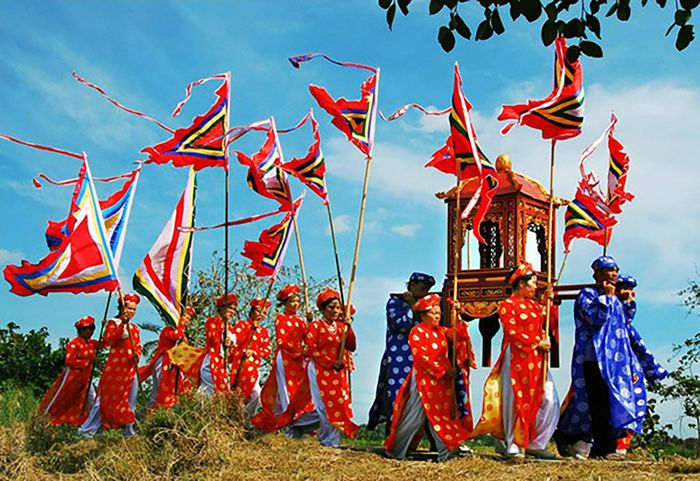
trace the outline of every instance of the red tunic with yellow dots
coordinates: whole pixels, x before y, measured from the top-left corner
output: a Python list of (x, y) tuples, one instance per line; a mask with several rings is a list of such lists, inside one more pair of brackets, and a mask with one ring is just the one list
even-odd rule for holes
[[(543, 396), (542, 370), (543, 352), (535, 348), (542, 339), (544, 319), (544, 306), (532, 299), (528, 299), (514, 294), (502, 302), (498, 312), (504, 331), (501, 354), (484, 386), (483, 409), (482, 417), (474, 431), (474, 435), (489, 433), (501, 440), (505, 437), (502, 418), (501, 383), (501, 376), (509, 376), (514, 394), (513, 416), (515, 420), (513, 431), (514, 443), (522, 448), (527, 448), (531, 438), (535, 433), (535, 426), (537, 415)], [(508, 347), (510, 348), (510, 373), (502, 372), (503, 359)]]
[[(277, 346), (274, 356), (270, 373), (261, 391), (261, 411), (251, 419), (251, 423), (263, 431), (272, 432), (288, 423), (290, 419), (276, 416), (274, 412), (275, 403), (277, 399), (279, 390), (275, 373), (277, 368), (278, 354), (282, 359), (285, 376), (286, 392), (290, 400), (295, 397), (299, 388), (306, 379), (306, 362), (304, 354), (303, 343), (307, 327), (305, 320), (299, 316), (288, 314), (279, 314), (276, 319), (275, 327)], [(309, 404), (302, 412), (313, 410), (313, 403)]]
[[(231, 365), (232, 386), (245, 400), (249, 398), (258, 380), (260, 367), (262, 360), (271, 354), (271, 350), (269, 334), (265, 327), (257, 326), (254, 330), (252, 320), (242, 320), (237, 323), (233, 329), (235, 337), (235, 342), (230, 348), (229, 354)], [(254, 355), (246, 357), (245, 350), (253, 351)]]
[(394, 447), (396, 428), (401, 418), (402, 413), (410, 394), (410, 379), (414, 376), (423, 408), (429, 422), (448, 450), (454, 450), (469, 437), (469, 432), (459, 419), (453, 419), (451, 406), (453, 402), (452, 394), (454, 387), (454, 379), (448, 376), (447, 372), (451, 365), (448, 354), (449, 350), (448, 336), (452, 336), (452, 330), (441, 326), (436, 326), (422, 322), (412, 328), (409, 334), (409, 344), (413, 358), (412, 368), (398, 392), (393, 411), (393, 420), (390, 433), (385, 442), (385, 450), (390, 453)]
[(468, 322), (457, 322), (457, 333), (458, 339), (456, 347), (458, 364), (460, 368), (466, 391), (465, 407), (467, 412), (462, 419), (463, 426), (470, 432), (473, 428), (473, 414), (470, 399), (470, 373), (471, 369), (476, 369), (477, 367), (472, 344), (470, 336), (468, 332)]
[(83, 410), (83, 406), (90, 381), (91, 365), (91, 360), (95, 359), (97, 340), (86, 340), (78, 336), (69, 342), (66, 346), (66, 356), (65, 363), (66, 367), (51, 386), (43, 397), (39, 406), (39, 412), (47, 414), (54, 425), (67, 424), (79, 426), (84, 422), (90, 412), (89, 405)]
[[(208, 354), (209, 358), (211, 375), (214, 386), (214, 392), (218, 394), (225, 394), (229, 392), (229, 384), (227, 380), (227, 372), (225, 368), (222, 350), (222, 345), (225, 326), (223, 319), (217, 315), (208, 319), (205, 324), (205, 350), (202, 354), (201, 360), (194, 365), (190, 371), (196, 371), (197, 377), (204, 357)], [(229, 330), (232, 328), (229, 323)]]
[[(349, 391), (347, 372), (345, 368), (339, 370), (333, 369), (332, 365), (337, 361), (342, 335), (346, 328), (346, 324), (338, 322), (331, 323), (325, 320), (313, 320), (308, 327), (305, 340), (306, 344), (305, 351), (308, 357), (314, 361), (318, 386), (327, 415), (327, 419), (331, 424), (350, 438), (355, 436), (359, 427), (352, 422), (352, 406)], [(352, 353), (356, 347), (356, 340), (354, 332), (351, 327), (347, 331), (345, 348)]]
[(169, 407), (175, 405), (177, 401), (177, 395), (189, 389), (190, 387), (189, 383), (178, 367), (172, 364), (168, 351), (177, 345), (179, 341), (187, 342), (184, 331), (184, 326), (181, 324), (176, 328), (169, 326), (164, 327), (160, 334), (156, 351), (150, 363), (140, 368), (140, 376), (142, 381), (146, 379), (152, 375), (156, 365), (158, 358), (162, 356), (161, 367), (161, 379), (156, 398), (154, 408), (161, 407)]
[[(98, 394), (100, 401), (101, 422), (104, 429), (116, 429), (135, 422), (135, 415), (128, 403), (128, 397), (133, 382), (137, 375), (137, 362), (133, 357), (141, 355), (141, 348), (139, 328), (132, 322), (125, 324), (116, 319), (107, 322), (102, 339), (102, 344), (111, 348), (98, 387)], [(126, 332), (130, 334), (122, 339), (122, 336)]]

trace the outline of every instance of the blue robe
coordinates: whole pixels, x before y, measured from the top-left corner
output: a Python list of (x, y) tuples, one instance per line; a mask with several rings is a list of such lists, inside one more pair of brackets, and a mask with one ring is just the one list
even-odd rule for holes
[(575, 341), (572, 359), (572, 386), (557, 429), (567, 435), (585, 438), (591, 437), (592, 425), (583, 366), (586, 355), (596, 361), (609, 392), (610, 412), (610, 421), (613, 432), (623, 433), (627, 430), (641, 432), (643, 419), (646, 413), (646, 394), (642, 369), (631, 345), (627, 319), (623, 306), (617, 297), (604, 295), (596, 288), (585, 288), (579, 294), (576, 300), (574, 311), (575, 329)]
[(413, 327), (421, 321), (415, 317), (410, 305), (404, 300), (403, 295), (392, 294), (386, 306), (387, 327), (386, 332), (386, 347), (382, 358), (374, 403), (370, 409), (367, 428), (372, 430), (379, 424), (383, 422), (391, 422), (393, 406), (397, 394), (412, 366), (412, 356), (408, 342), (408, 334)]
[(663, 379), (669, 375), (668, 371), (658, 363), (652, 353), (648, 350), (637, 329), (633, 326), (632, 321), (636, 314), (636, 301), (630, 301), (628, 302), (623, 302), (623, 306), (628, 324), (628, 330), (632, 349), (640, 364), (647, 382), (654, 383)]

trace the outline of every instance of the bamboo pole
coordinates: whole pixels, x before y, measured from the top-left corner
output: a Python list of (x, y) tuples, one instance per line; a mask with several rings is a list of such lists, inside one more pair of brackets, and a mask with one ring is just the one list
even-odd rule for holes
[[(362, 234), (367, 194), (370, 169), (372, 158), (369, 154), (366, 158), (366, 164), (360, 210), (358, 226), (351, 275), (348, 290), (347, 302), (345, 304), (345, 310), (344, 314), (346, 319), (350, 316), (350, 309), (354, 287), (357, 265)], [(339, 350), (337, 362), (341, 364), (344, 360), (344, 355), (346, 340), (347, 329), (344, 329), (341, 339), (341, 344)]]
[[(457, 307), (458, 291), (458, 276), (462, 234), (461, 229), (461, 191), (462, 185), (460, 171), (459, 160), (455, 155), (457, 174), (455, 216), (455, 229), (453, 237), (454, 242), (453, 255), (453, 271), (452, 308), (451, 312), (452, 336), (452, 367), (456, 372), (457, 366), (457, 321), (458, 311)], [(452, 419), (457, 419), (457, 405), (456, 378), (452, 383), (452, 391), (451, 414)]]
[[(97, 357), (100, 347), (102, 340), (105, 325), (112, 296), (112, 292), (109, 292), (103, 317), (100, 329), (97, 345), (95, 351), (95, 361), (97, 361)], [(91, 364), (88, 386), (84, 397), (82, 406), (81, 411), (82, 414), (85, 414), (85, 410), (93, 378), (94, 377), (95, 363)]]
[[(229, 210), (229, 169), (226, 167), (225, 176), (225, 214), (224, 237), (224, 249), (225, 253), (224, 258), (224, 298), (226, 303), (228, 303), (229, 260), (229, 238), (228, 234)], [(222, 338), (222, 346), (224, 346), (223, 358), (224, 362), (224, 375), (228, 377), (227, 358), (228, 349), (226, 349), (226, 340), (228, 335), (229, 325), (228, 319), (223, 315), (224, 327)]]
[(326, 204), (327, 211), (329, 220), (330, 230), (333, 246), (336, 268), (338, 280), (339, 287), (339, 291), (341, 298), (341, 302), (344, 306), (344, 288), (340, 266), (337, 246), (333, 219), (331, 209), (330, 202), (329, 200)]
[[(552, 139), (551, 144), (550, 169), (549, 208), (548, 207), (547, 255), (547, 289), (545, 294), (546, 298), (545, 325), (544, 335), (549, 339), (549, 332), (551, 312), (551, 300), (549, 294), (550, 289), (552, 289), (552, 283), (553, 269), (552, 262), (554, 245), (553, 238), (553, 225), (554, 195), (554, 178), (555, 150), (556, 140)], [(542, 370), (543, 376), (542, 383), (543, 389), (547, 381), (547, 377), (549, 357), (546, 351), (543, 356), (543, 365)]]

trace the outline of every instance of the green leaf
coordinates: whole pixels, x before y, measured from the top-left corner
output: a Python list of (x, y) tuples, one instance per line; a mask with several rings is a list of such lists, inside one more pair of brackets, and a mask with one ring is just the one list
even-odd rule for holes
[(558, 12), (556, 2), (552, 1), (544, 7), (545, 12), (547, 16), (549, 21), (554, 21), (557, 17)]
[(449, 9), (453, 9), (455, 8), (457, 4), (457, 0), (443, 0), (444, 5), (448, 7)]
[(537, 20), (541, 16), (542, 12), (542, 6), (539, 0), (522, 0), (523, 10), (523, 14), (529, 22), (533, 22)]
[(494, 32), (498, 35), (503, 34), (505, 30), (498, 10), (494, 10), (490, 21)]
[(554, 41), (556, 37), (558, 32), (556, 27), (556, 23), (550, 20), (546, 20), (542, 26), (541, 33), (541, 38), (544, 45), (547, 46), (551, 45)]
[(656, 0), (656, 4), (657, 3), (659, 7), (664, 8), (667, 2), (667, 0)]
[(601, 58), (603, 55), (603, 51), (599, 45), (591, 41), (581, 41), (579, 45), (581, 52), (585, 55), (589, 57), (597, 58)]
[(687, 10), (677, 10), (674, 16), (675, 24), (681, 26), (685, 25), (690, 19), (691, 17), (691, 12)]
[(674, 23), (672, 23), (667, 30), (665, 34), (665, 36), (668, 36), (671, 32), (677, 25)]
[(680, 0), (680, 4), (682, 8), (687, 10), (691, 10), (695, 8), (700, 4), (700, 0)]
[(589, 9), (591, 15), (596, 15), (598, 12), (600, 8), (600, 3), (594, 0), (591, 0), (590, 4)]
[(584, 30), (584, 27), (582, 23), (579, 18), (573, 18), (567, 22), (564, 30), (564, 34), (566, 38), (574, 38), (581, 37)]
[(488, 40), (493, 34), (493, 30), (488, 21), (489, 20), (484, 20), (478, 25), (476, 36), (476, 40)]
[(469, 40), (471, 36), (471, 32), (468, 26), (463, 20), (457, 12), (454, 17), (455, 29), (459, 35), (468, 40)]
[(453, 32), (449, 28), (445, 26), (441, 26), (439, 30), (438, 36), (438, 40), (440, 44), (444, 51), (449, 52), (454, 48), (455, 42), (455, 38)]
[(521, 5), (520, 1), (516, 0), (512, 0), (510, 3), (510, 15), (512, 20), (515, 21), (522, 14)]
[(576, 45), (572, 45), (568, 47), (566, 54), (567, 60), (571, 63), (575, 63), (578, 59), (580, 55), (580, 48)]
[(590, 31), (599, 39), (602, 39), (600, 34), (601, 30), (600, 22), (596, 16), (590, 14), (586, 14), (586, 23)]
[(692, 25), (688, 25), (686, 24), (681, 27), (678, 34), (675, 45), (678, 51), (684, 50), (695, 38), (694, 33), (694, 29)]
[(398, 4), (401, 11), (404, 16), (408, 15), (409, 11), (408, 7), (412, 0), (398, 0)]
[(614, 3), (608, 11), (605, 16), (608, 17), (609, 17), (616, 13), (618, 9), (618, 3)]
[(617, 18), (621, 21), (628, 21), (631, 15), (631, 9), (628, 3), (620, 3), (617, 12)]
[(387, 11), (386, 16), (386, 20), (390, 30), (392, 29), (392, 27), (396, 12), (396, 4), (392, 4), (388, 10)]
[(442, 8), (443, 4), (442, 0), (430, 0), (429, 9), (429, 13), (430, 15), (434, 15), (438, 13)]
[(380, 7), (385, 10), (388, 9), (393, 2), (393, 0), (379, 0), (378, 2)]

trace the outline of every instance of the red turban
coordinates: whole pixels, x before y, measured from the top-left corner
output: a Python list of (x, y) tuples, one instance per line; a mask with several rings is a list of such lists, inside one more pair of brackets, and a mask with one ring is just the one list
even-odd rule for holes
[(131, 302), (137, 305), (140, 303), (140, 297), (136, 294), (130, 293), (123, 296), (123, 301), (124, 303), (129, 302)]
[(534, 271), (531, 264), (526, 262), (517, 267), (516, 269), (510, 277), (508, 281), (511, 285), (518, 280), (529, 275), (534, 274)]
[(429, 310), (435, 306), (440, 306), (441, 297), (437, 294), (428, 294), (422, 298), (414, 304), (414, 310), (418, 312), (424, 312)]
[(252, 308), (256, 308), (261, 309), (264, 307), (268, 307), (272, 304), (271, 303), (268, 299), (264, 298), (256, 298), (252, 300), (251, 300), (250, 304)]
[(229, 293), (226, 295), (223, 294), (216, 298), (216, 304), (217, 308), (219, 308), (230, 305), (238, 306), (238, 297), (233, 293)]
[(300, 290), (298, 285), (290, 284), (284, 287), (277, 293), (276, 298), (278, 301), (283, 302), (287, 300), (290, 297), (295, 294), (299, 294)]
[(330, 299), (336, 299), (340, 300), (340, 294), (336, 291), (332, 289), (328, 288), (322, 291), (318, 296), (316, 302), (317, 308), (321, 309), (322, 304), (323, 304)]
[(87, 315), (80, 319), (74, 324), (77, 329), (81, 329), (86, 327), (93, 326), (95, 323), (95, 319), (93, 316)]

